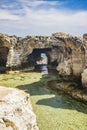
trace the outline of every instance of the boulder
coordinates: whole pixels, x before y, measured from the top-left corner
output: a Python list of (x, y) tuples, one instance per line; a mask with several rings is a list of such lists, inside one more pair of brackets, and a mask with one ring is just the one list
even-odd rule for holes
[(12, 88), (8, 88), (0, 86), (0, 130), (38, 130), (38, 128), (36, 122), (36, 117), (32, 110), (32, 108), (29, 97), (29, 94), (26, 94), (25, 92)]

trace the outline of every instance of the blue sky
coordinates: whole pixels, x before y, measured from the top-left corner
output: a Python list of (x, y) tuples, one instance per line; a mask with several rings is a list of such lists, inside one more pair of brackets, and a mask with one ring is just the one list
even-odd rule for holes
[(83, 33), (87, 33), (87, 0), (1, 0), (0, 3), (0, 32), (10, 34), (8, 35), (13, 35), (15, 34), (20, 36), (33, 35), (51, 35), (52, 33), (59, 32), (64, 32), (79, 36), (85, 34)]

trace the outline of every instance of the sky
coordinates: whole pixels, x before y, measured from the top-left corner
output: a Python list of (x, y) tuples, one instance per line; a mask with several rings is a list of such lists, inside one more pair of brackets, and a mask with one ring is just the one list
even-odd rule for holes
[(68, 33), (72, 35), (81, 36), (85, 33), (87, 33), (87, 0), (0, 0), (0, 31), (1, 33), (5, 33), (11, 35), (25, 36), (28, 35), (50, 35), (53, 33), (59, 32), (63, 32)]

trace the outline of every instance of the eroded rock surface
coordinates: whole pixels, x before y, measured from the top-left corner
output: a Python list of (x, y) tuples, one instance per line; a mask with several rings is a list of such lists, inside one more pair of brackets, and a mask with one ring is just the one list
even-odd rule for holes
[[(70, 74), (71, 78), (73, 76), (77, 77), (82, 78), (83, 75), (80, 75), (83, 73), (87, 66), (87, 34), (84, 34), (83, 37), (78, 37), (74, 36), (64, 33), (58, 32), (60, 33), (55, 33), (50, 36), (27, 36), (24, 38), (19, 37), (15, 36), (11, 36), (4, 34), (0, 34), (0, 52), (2, 56), (0, 57), (0, 61), (3, 66), (4, 63), (4, 67), (13, 69), (17, 69), (25, 67), (29, 67), (30, 64), (34, 65), (36, 60), (39, 58), (38, 55), (38, 53), (40, 57), (40, 51), (36, 53), (34, 57), (33, 52), (33, 50), (37, 49), (39, 50), (40, 48), (43, 53), (45, 48), (49, 50), (45, 50), (45, 51), (48, 57), (48, 66), (50, 65), (54, 65), (51, 67), (53, 67), (58, 70), (58, 73), (64, 76), (69, 76)], [(1, 49), (2, 50), (6, 50), (6, 53), (2, 53)], [(0, 66), (0, 67), (2, 71), (2, 66)], [(84, 81), (81, 82), (84, 84)], [(4, 49), (1, 48), (4, 47)], [(4, 54), (5, 56), (2, 55)], [(85, 84), (84, 86), (86, 87)], [(6, 49), (7, 47), (7, 51)]]
[(38, 128), (36, 122), (36, 117), (32, 110), (31, 104), (30, 102), (29, 95), (25, 93), (24, 92), (13, 88), (9, 88), (3, 87), (0, 86), (0, 130), (38, 130)]
[(10, 43), (10, 40), (8, 36), (0, 33), (0, 72), (5, 72), (6, 70), (7, 57), (9, 50), (10, 46), (9, 41)]
[(60, 91), (66, 94), (79, 101), (83, 103), (87, 104), (87, 89), (85, 89), (81, 88), (80, 84), (75, 83), (77, 82), (74, 82), (70, 81), (72, 82), (60, 81), (52, 80), (48, 82), (49, 89), (50, 87), (51, 89)]

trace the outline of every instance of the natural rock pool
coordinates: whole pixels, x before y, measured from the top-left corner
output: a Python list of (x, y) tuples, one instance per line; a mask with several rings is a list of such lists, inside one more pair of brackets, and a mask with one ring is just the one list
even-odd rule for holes
[(23, 72), (24, 73), (1, 74), (0, 77), (0, 86), (15, 87), (19, 89), (23, 90), (29, 93), (30, 93), (31, 101), (33, 109), (37, 117), (37, 122), (40, 130), (78, 130), (87, 130), (87, 105), (85, 105), (72, 99), (69, 97), (59, 93), (60, 92), (55, 92), (51, 90), (47, 87), (47, 83), (48, 81), (56, 78), (55, 76), (42, 77), (41, 74), (41, 73), (32, 72), (28, 72), (28, 73)]

